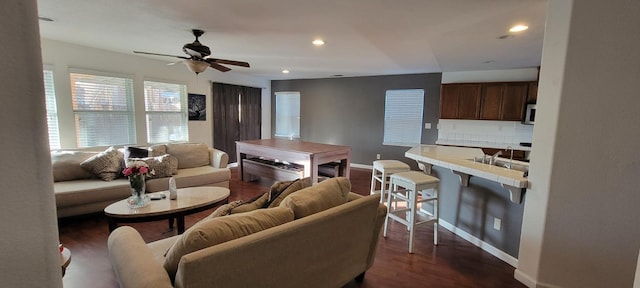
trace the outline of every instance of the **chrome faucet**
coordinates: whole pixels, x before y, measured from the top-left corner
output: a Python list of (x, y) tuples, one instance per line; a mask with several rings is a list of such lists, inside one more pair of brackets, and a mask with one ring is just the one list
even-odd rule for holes
[(509, 146), (505, 149), (510, 150), (510, 161), (508, 165), (509, 166), (505, 168), (511, 169), (513, 165), (512, 166), (513, 162), (513, 148), (510, 146)]
[(493, 165), (495, 162), (495, 158), (498, 156), (502, 155), (502, 151), (500, 150), (498, 151), (490, 157), (489, 162), (490, 165)]

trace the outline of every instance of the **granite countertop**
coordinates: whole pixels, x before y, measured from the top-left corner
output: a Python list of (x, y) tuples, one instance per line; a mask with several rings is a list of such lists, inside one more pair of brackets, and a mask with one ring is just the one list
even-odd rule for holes
[[(525, 172), (486, 164), (474, 162), (473, 157), (482, 157), (484, 154), (480, 148), (458, 147), (430, 145), (421, 145), (412, 148), (405, 153), (405, 156), (411, 159), (437, 166), (447, 168), (459, 173), (482, 178), (500, 183), (504, 185), (511, 186), (505, 188), (516, 188), (521, 189), (528, 188), (529, 182), (527, 178), (523, 176)], [(513, 164), (528, 166), (528, 163), (513, 160)], [(505, 160), (503, 157), (499, 159)]]

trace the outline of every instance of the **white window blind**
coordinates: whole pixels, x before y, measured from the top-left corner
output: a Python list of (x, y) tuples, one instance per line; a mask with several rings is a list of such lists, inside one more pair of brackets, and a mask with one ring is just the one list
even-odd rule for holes
[(424, 98), (424, 90), (420, 89), (409, 89), (405, 90), (386, 90), (385, 106), (384, 135), (383, 145), (409, 146), (413, 146), (421, 143), (423, 110)]
[(133, 82), (131, 78), (125, 77), (96, 75), (92, 73), (70, 73), (72, 102), (74, 112), (77, 147), (121, 145), (136, 143), (135, 134), (133, 99)]
[(275, 136), (279, 137), (300, 138), (300, 92), (275, 92), (276, 100), (276, 127)]
[(147, 137), (148, 143), (163, 143), (175, 141), (188, 141), (188, 121), (187, 100), (186, 85), (160, 82), (145, 81), (144, 86), (146, 119)]
[(48, 128), (49, 142), (50, 149), (60, 149), (61, 147), (60, 142), (57, 111), (56, 100), (53, 77), (53, 72), (50, 70), (43, 70), (45, 94), (46, 105), (47, 119)]

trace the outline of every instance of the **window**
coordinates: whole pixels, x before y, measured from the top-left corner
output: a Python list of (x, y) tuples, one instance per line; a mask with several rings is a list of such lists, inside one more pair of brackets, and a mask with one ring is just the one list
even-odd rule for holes
[(54, 87), (53, 74), (52, 70), (43, 70), (44, 85), (45, 91), (46, 108), (49, 140), (50, 149), (61, 149), (60, 141), (58, 125), (58, 121), (56, 101), (55, 91)]
[(136, 143), (135, 132), (133, 102), (133, 82), (131, 78), (112, 76), (98, 75), (94, 73), (70, 72), (72, 103), (74, 115), (77, 146), (82, 147), (121, 145)]
[(275, 92), (276, 100), (276, 127), (275, 136), (279, 137), (300, 138), (300, 92)]
[(421, 143), (422, 122), (424, 99), (424, 90), (420, 89), (411, 89), (407, 90), (386, 90), (385, 107), (384, 134), (383, 145), (409, 146), (413, 146)]
[(148, 143), (164, 143), (174, 141), (188, 141), (188, 121), (186, 85), (148, 81), (144, 81), (145, 107), (146, 117), (147, 139)]

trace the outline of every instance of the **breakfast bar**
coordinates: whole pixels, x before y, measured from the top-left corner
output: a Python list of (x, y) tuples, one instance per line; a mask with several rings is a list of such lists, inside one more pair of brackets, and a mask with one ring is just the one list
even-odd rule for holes
[(463, 186), (468, 186), (470, 176), (478, 177), (500, 183), (502, 187), (509, 190), (510, 194), (510, 200), (515, 203), (521, 203), (522, 198), (522, 194), (528, 187), (529, 183), (524, 170), (528, 170), (528, 163), (513, 160), (505, 158), (495, 157), (496, 163), (504, 163), (510, 168), (498, 166), (493, 163), (482, 163), (476, 159), (481, 159), (485, 156), (481, 149), (477, 148), (428, 145), (421, 145), (412, 148), (405, 153), (406, 157), (417, 161), (420, 165), (424, 167), (425, 172), (430, 173), (431, 166), (437, 166), (449, 169), (460, 178), (460, 181)]

